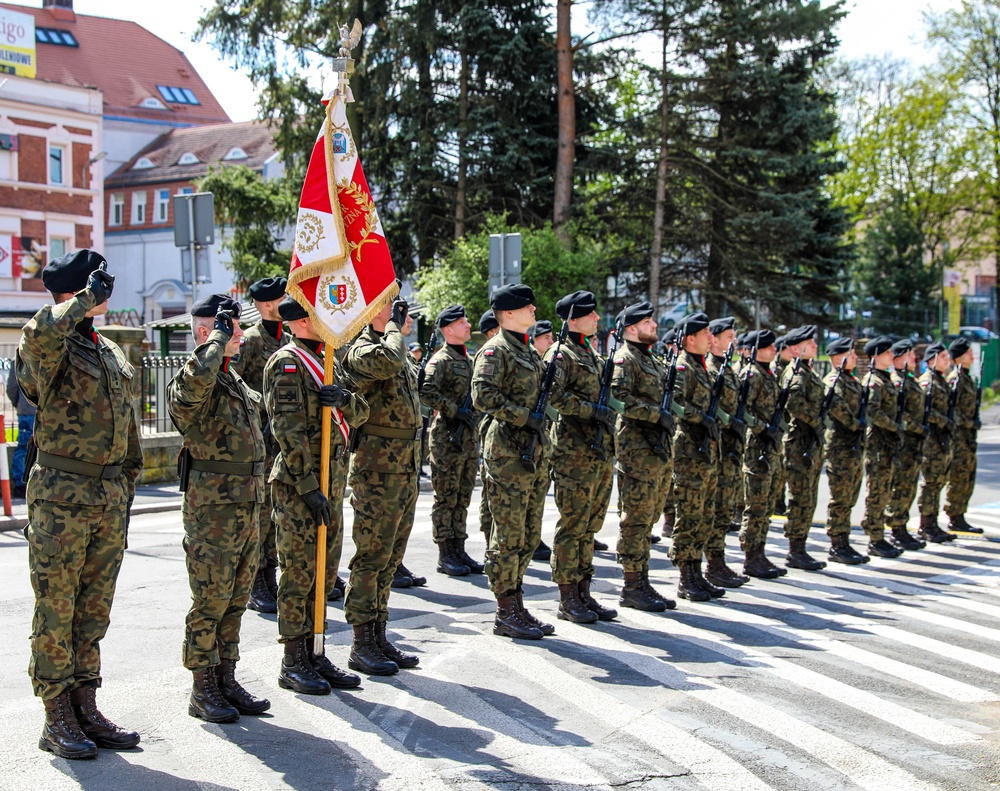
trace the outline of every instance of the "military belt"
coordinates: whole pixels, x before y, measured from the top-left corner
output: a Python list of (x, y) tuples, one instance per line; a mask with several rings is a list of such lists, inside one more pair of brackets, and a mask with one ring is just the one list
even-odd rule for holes
[(357, 429), (358, 432), (384, 438), (414, 441), (421, 435), (421, 428), (403, 429), (371, 424), (365, 424)]
[(265, 474), (265, 461), (243, 463), (205, 460), (200, 460), (191, 458), (190, 469), (195, 471), (235, 475), (251, 475), (255, 476)]
[(101, 465), (82, 461), (62, 456), (51, 454), (38, 449), (36, 461), (39, 465), (65, 472), (83, 475), (94, 478), (105, 479), (115, 479), (122, 473), (123, 465)]

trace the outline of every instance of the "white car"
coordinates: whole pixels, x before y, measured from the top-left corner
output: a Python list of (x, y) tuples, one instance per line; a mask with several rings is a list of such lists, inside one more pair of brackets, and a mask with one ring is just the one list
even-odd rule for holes
[(676, 303), (669, 311), (659, 317), (658, 324), (659, 330), (661, 333), (674, 327), (678, 321), (689, 313), (689, 302)]

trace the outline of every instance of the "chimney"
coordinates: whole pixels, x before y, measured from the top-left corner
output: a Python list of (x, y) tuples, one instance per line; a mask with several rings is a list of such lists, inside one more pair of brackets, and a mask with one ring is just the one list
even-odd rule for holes
[(73, 8), (73, 0), (43, 0), (43, 10), (46, 10), (55, 19), (68, 22), (75, 22), (75, 14)]

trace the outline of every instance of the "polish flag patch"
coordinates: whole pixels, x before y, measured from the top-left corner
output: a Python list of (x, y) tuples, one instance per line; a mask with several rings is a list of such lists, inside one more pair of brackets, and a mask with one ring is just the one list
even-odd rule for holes
[(288, 374), (297, 372), (297, 364), (293, 363), (286, 363), (283, 367), (283, 373)]

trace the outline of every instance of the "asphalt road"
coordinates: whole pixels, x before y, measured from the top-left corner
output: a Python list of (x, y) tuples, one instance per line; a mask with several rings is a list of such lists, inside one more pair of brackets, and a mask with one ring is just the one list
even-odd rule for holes
[[(624, 610), (616, 622), (583, 627), (554, 620), (557, 596), (546, 566), (534, 563), (525, 584), (529, 606), (557, 624), (557, 635), (536, 643), (518, 643), (491, 635), (493, 605), (483, 577), (454, 579), (435, 573), (429, 520), (430, 494), (422, 494), (406, 564), (430, 579), (427, 588), (393, 592), (391, 631), (421, 656), (421, 668), (384, 679), (366, 679), (361, 689), (318, 698), (294, 695), (275, 684), (280, 655), (274, 616), (245, 615), (240, 679), (274, 704), (267, 715), (221, 726), (206, 724), (187, 715), (190, 675), (180, 665), (180, 643), (188, 598), (178, 511), (135, 517), (108, 638), (103, 643), (105, 685), (98, 697), (111, 719), (143, 733), (141, 748), (125, 753), (102, 751), (97, 761), (68, 762), (36, 749), (43, 715), (25, 674), (32, 604), (24, 538), (17, 532), (0, 533), (0, 737), (0, 788), (181, 791), (209, 789), (753, 789), (989, 789), (1000, 781), (1000, 428), (991, 426), (981, 434), (979, 475), (970, 522), (984, 526), (986, 534), (859, 567), (831, 567), (817, 574), (793, 570), (779, 581), (754, 581), (714, 603), (690, 604), (662, 616)], [(350, 634), (338, 605), (329, 607), (328, 652), (335, 663), (345, 666)], [(600, 600), (613, 605), (621, 581), (612, 553), (600, 553), (595, 587)], [(663, 543), (653, 548), (652, 582), (671, 594), (678, 580)], [(779, 520), (774, 520), (768, 552), (777, 561), (786, 549)], [(601, 537), (613, 545), (617, 516), (611, 512)], [(557, 514), (550, 497), (544, 536), (551, 539)], [(817, 526), (810, 548), (823, 555), (826, 537)], [(473, 554), (482, 554), (483, 540), (476, 532), (468, 544)], [(826, 512), (824, 488), (817, 517)]]

